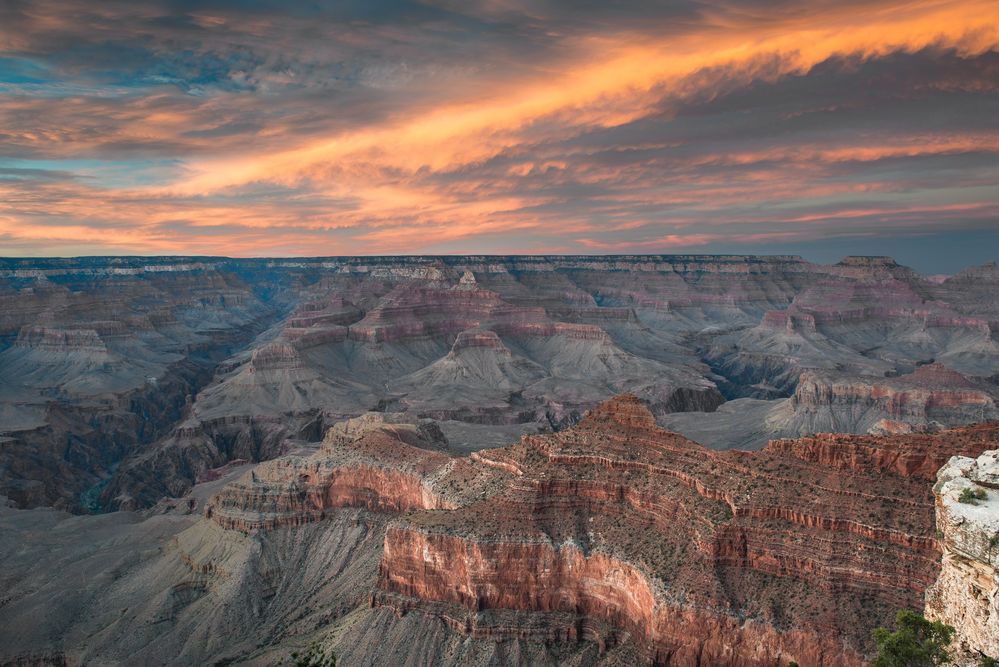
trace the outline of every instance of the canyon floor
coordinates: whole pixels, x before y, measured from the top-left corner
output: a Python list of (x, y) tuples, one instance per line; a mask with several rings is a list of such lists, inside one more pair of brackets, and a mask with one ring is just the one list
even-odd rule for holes
[(885, 257), (851, 257), (827, 267), (792, 256), (531, 257), (236, 259), (219, 258), (0, 259), (0, 591), (0, 664), (270, 664), (315, 640), (333, 647), (343, 664), (456, 664), (861, 665), (872, 656), (871, 630), (903, 608), (922, 610), (929, 589), (943, 610), (961, 606), (945, 594), (962, 587), (959, 568), (941, 569), (958, 552), (936, 528), (934, 480), (953, 455), (973, 459), (999, 447), (999, 268), (992, 264), (929, 280)]

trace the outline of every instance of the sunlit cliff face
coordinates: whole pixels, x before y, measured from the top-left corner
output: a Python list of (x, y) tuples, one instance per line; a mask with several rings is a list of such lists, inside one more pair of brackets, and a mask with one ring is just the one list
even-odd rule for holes
[(926, 253), (940, 254), (940, 233), (952, 239), (996, 232), (999, 214), (999, 4), (989, 0), (783, 3), (691, 0), (656, 9), (643, 2), (335, 2), (304, 10), (267, 2), (104, 3), (40, 1), (6, 3), (0, 10), (0, 254), (166, 253), (251, 255), (470, 252), (706, 252), (786, 248), (835, 234), (863, 245), (926, 238)]

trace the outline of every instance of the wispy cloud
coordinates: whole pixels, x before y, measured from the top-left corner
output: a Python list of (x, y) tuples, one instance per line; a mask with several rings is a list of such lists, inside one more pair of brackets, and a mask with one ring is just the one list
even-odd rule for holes
[(999, 5), (985, 0), (780, 3), (690, 1), (652, 9), (647, 3), (343, 2), (289, 8), (269, 2), (94, 3), (55, 0), (5, 3), (0, 17), (0, 252), (37, 254), (98, 247), (112, 253), (330, 254), (478, 251), (649, 252), (809, 241), (831, 234), (916, 235), (944, 224), (954, 235), (999, 224)]

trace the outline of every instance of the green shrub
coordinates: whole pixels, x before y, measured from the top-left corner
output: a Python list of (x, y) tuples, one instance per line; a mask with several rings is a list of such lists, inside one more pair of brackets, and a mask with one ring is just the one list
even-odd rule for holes
[(978, 667), (999, 667), (999, 660), (985, 655), (982, 655), (979, 660)]
[(950, 663), (947, 650), (953, 638), (954, 627), (938, 622), (932, 622), (917, 613), (907, 610), (900, 610), (896, 616), (896, 628), (894, 632), (882, 627), (877, 628), (873, 633), (879, 651), (871, 667), (931, 667)]
[[(305, 653), (291, 652), (291, 667), (336, 667), (336, 656), (331, 652), (327, 653), (318, 643), (312, 643)], [(280, 667), (286, 663), (282, 658), (277, 664)]]
[(977, 505), (979, 500), (986, 500), (988, 496), (987, 492), (981, 488), (974, 488), (968, 487), (963, 489), (957, 500), (962, 503)]

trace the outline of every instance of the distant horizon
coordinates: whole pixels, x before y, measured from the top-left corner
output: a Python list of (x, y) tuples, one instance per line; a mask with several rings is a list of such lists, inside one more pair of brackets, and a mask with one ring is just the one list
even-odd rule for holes
[(530, 253), (508, 253), (468, 252), (464, 253), (408, 253), (321, 255), (240, 255), (212, 254), (138, 254), (42, 255), (0, 255), (0, 261), (21, 261), (127, 259), (171, 260), (176, 259), (217, 260), (290, 260), (402, 259), (409, 258), (439, 259), (481, 257), (487, 258), (536, 257), (581, 258), (621, 258), (720, 257), (755, 257), (766, 258), (783, 257), (796, 258), (808, 263), (825, 266), (835, 265), (848, 258), (887, 258), (899, 265), (916, 271), (925, 277), (954, 275), (968, 269), (997, 263), (998, 259), (985, 258), (981, 261), (967, 263), (949, 271), (936, 271), (922, 269), (889, 254), (877, 253), (851, 253), (839, 255), (836, 259), (819, 260), (800, 252), (655, 252), (551, 253), (542, 252)]

